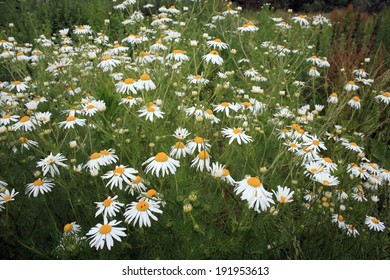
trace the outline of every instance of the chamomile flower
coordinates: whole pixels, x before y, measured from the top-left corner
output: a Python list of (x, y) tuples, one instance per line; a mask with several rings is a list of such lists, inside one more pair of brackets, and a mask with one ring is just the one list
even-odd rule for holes
[(319, 152), (322, 150), (327, 150), (327, 149), (322, 141), (320, 141), (318, 137), (315, 135), (304, 134), (302, 137), (302, 141), (303, 141), (302, 145), (307, 147), (315, 152)]
[(249, 21), (249, 22), (240, 27), (239, 26), (237, 30), (242, 33), (245, 32), (254, 32), (259, 30), (259, 28), (255, 26), (255, 24), (251, 21)]
[(37, 122), (34, 116), (24, 116), (20, 118), (19, 121), (14, 124), (13, 127), (14, 130), (18, 130), (20, 129), (23, 131), (31, 131), (36, 128)]
[(126, 105), (130, 107), (128, 108), (130, 108), (137, 104), (137, 99), (130, 95), (127, 96), (121, 99), (121, 103), (120, 101), (119, 105), (125, 104)]
[(202, 56), (202, 59), (205, 60), (206, 63), (209, 63), (217, 65), (222, 65), (224, 61), (223, 61), (222, 57), (220, 57), (218, 52), (215, 50), (214, 50), (209, 53), (209, 54)]
[(209, 80), (202, 77), (202, 75), (189, 75), (187, 78), (188, 82), (191, 84), (202, 84), (204, 85), (208, 83), (209, 81)]
[(129, 94), (129, 92), (132, 92), (133, 94), (137, 94), (136, 83), (136, 81), (132, 78), (128, 77), (123, 81), (118, 82), (115, 86), (115, 88), (118, 93), (125, 94)]
[(389, 105), (390, 103), (390, 92), (383, 92), (383, 93), (374, 97), (377, 100), (382, 102), (387, 105)]
[(145, 185), (147, 183), (141, 176), (137, 175), (131, 182), (132, 183), (127, 186), (126, 185), (125, 191), (127, 191), (132, 195), (134, 195), (134, 191), (136, 191), (138, 193), (140, 193), (146, 190), (147, 189)]
[(332, 95), (331, 93), (327, 100), (327, 102), (333, 104), (337, 104), (338, 102), (338, 97), (337, 93), (333, 92)]
[(227, 44), (223, 42), (218, 38), (217, 39), (209, 41), (206, 42), (206, 43), (208, 47), (212, 47), (214, 49), (226, 49), (228, 48), (228, 44)]
[(102, 68), (104, 72), (112, 71), (114, 67), (115, 67), (121, 64), (122, 63), (118, 60), (113, 58), (109, 55), (105, 55), (102, 57), (102, 61), (97, 65), (97, 67)]
[(30, 196), (36, 197), (40, 194), (44, 194), (51, 191), (54, 186), (54, 183), (52, 183), (52, 180), (43, 178), (44, 179), (39, 178), (32, 183), (27, 184), (25, 192)]
[(340, 229), (346, 229), (347, 225), (346, 226), (345, 220), (343, 216), (339, 214), (333, 214), (332, 217), (332, 222), (336, 224), (337, 224)]
[(279, 203), (284, 204), (292, 202), (293, 200), (294, 191), (290, 191), (290, 188), (286, 187), (277, 186), (278, 190), (275, 192), (273, 189), (274, 196), (275, 194), (276, 199)]
[(272, 193), (265, 190), (263, 185), (258, 177), (252, 177), (248, 176), (242, 180), (237, 182), (234, 191), (237, 195), (241, 195), (241, 199), (248, 202), (250, 208), (254, 208), (255, 212), (268, 211), (266, 210), (272, 206), (270, 205), (275, 203), (272, 198)]
[(139, 79), (136, 83), (135, 85), (136, 87), (137, 88), (141, 90), (144, 89), (147, 91), (156, 89), (156, 86), (148, 74), (145, 73), (141, 75)]
[(136, 226), (137, 222), (139, 227), (145, 226), (150, 227), (151, 225), (151, 219), (156, 221), (159, 219), (154, 214), (161, 214), (164, 212), (160, 208), (160, 204), (153, 200), (140, 200), (137, 202), (133, 202), (127, 206), (126, 210), (124, 214), (125, 220), (128, 224), (133, 222), (133, 226)]
[(95, 217), (103, 213), (103, 217), (105, 218), (110, 217), (115, 217), (116, 215), (124, 205), (124, 204), (117, 201), (118, 195), (113, 196), (115, 197), (108, 196), (103, 202), (95, 202), (96, 206), (98, 209), (96, 213), (95, 212)]
[(54, 175), (56, 174), (60, 174), (60, 172), (58, 168), (58, 166), (67, 167), (67, 165), (63, 162), (67, 160), (61, 153), (54, 155), (51, 152), (47, 157), (37, 162), (37, 167), (41, 168), (43, 172), (43, 176), (45, 176), (49, 171), (52, 177), (56, 176)]
[(14, 197), (19, 193), (14, 190), (16, 189), (12, 189), (11, 192), (7, 189), (4, 191), (6, 192), (0, 193), (0, 204), (4, 204), (10, 202), (10, 201), (14, 201)]
[(314, 55), (312, 56), (311, 57), (306, 59), (306, 61), (310, 62), (314, 65), (319, 65), (321, 61), (321, 59)]
[(354, 83), (356, 82), (352, 81), (349, 81), (344, 87), (345, 90), (348, 91), (357, 91), (359, 88), (359, 86)]
[(314, 66), (312, 66), (309, 71), (308, 74), (309, 76), (314, 77), (319, 77), (320, 75), (320, 73), (318, 72), (316, 67)]
[(243, 143), (246, 144), (253, 141), (251, 136), (245, 134), (245, 132), (241, 129), (243, 128), (223, 128), (222, 131), (222, 136), (223, 136), (230, 139), (228, 144), (230, 145), (235, 139), (240, 146), (242, 142)]
[(64, 235), (69, 235), (78, 234), (81, 230), (81, 226), (79, 225), (75, 222), (71, 222), (64, 225), (63, 229)]
[(214, 105), (214, 111), (217, 112), (223, 112), (225, 113), (228, 118), (230, 114), (230, 110), (237, 112), (239, 110), (240, 106), (240, 105), (234, 104), (225, 101), (217, 105)]
[(159, 177), (160, 175), (160, 170), (163, 177), (170, 174), (175, 174), (177, 169), (180, 165), (179, 161), (169, 157), (166, 153), (162, 152), (158, 152), (155, 156), (151, 157), (143, 163), (141, 164), (143, 165), (147, 165), (145, 170), (145, 174), (151, 172), (151, 174), (156, 176)]
[(138, 110), (139, 116), (140, 117), (145, 117), (147, 121), (148, 120), (152, 122), (154, 121), (154, 118), (158, 118), (162, 119), (164, 114), (166, 114), (162, 111), (161, 111), (160, 107), (152, 103), (153, 104), (148, 104), (148, 106), (145, 106)]
[(190, 149), (181, 141), (178, 141), (171, 147), (170, 156), (176, 159), (179, 159), (183, 157), (186, 157), (187, 154), (192, 154)]
[(172, 136), (173, 136), (178, 139), (180, 140), (184, 140), (185, 138), (191, 134), (186, 128), (182, 128), (180, 127), (178, 128), (177, 128)]
[(29, 87), (26, 82), (24, 82), (16, 80), (16, 81), (11, 82), (7, 88), (8, 88), (8, 90), (12, 91), (14, 89), (18, 92), (22, 92), (26, 91)]
[(135, 179), (136, 175), (139, 172), (133, 168), (124, 166), (125, 165), (118, 165), (120, 166), (116, 166), (114, 170), (108, 172), (104, 175), (100, 177), (103, 179), (110, 179), (106, 185), (106, 187), (110, 187), (110, 189), (113, 189), (114, 187), (118, 187), (121, 191), (123, 187), (123, 181), (127, 184), (131, 184), (131, 180)]
[(21, 150), (25, 149), (28, 150), (31, 148), (29, 147), (38, 147), (38, 142), (31, 140), (25, 137), (21, 137), (19, 138), (19, 142), (21, 145)]
[(185, 51), (176, 49), (177, 50), (173, 50), (173, 52), (167, 55), (166, 58), (168, 61), (172, 61), (179, 62), (188, 61), (189, 59), (189, 58), (186, 54), (185, 56)]
[(221, 179), (229, 184), (233, 186), (235, 186), (236, 182), (232, 177), (229, 170), (226, 168), (224, 168), (222, 174)]
[(346, 148), (346, 149), (354, 151), (358, 153), (363, 153), (364, 148), (359, 146), (358, 144), (354, 142), (345, 141), (340, 144)]
[(308, 20), (307, 20), (305, 15), (298, 15), (300, 16), (292, 17), (292, 19), (294, 22), (295, 23), (299, 23), (301, 27), (302, 26), (308, 26), (309, 24)]
[(78, 118), (73, 115), (71, 115), (67, 117), (65, 121), (59, 122), (58, 125), (61, 128), (67, 129), (72, 128), (76, 127), (74, 126), (76, 125), (81, 126), (85, 126), (86, 122), (86, 119), (82, 119)]
[(365, 220), (365, 224), (369, 227), (370, 230), (379, 231), (379, 232), (384, 231), (385, 227), (386, 228), (383, 222), (382, 222), (378, 219), (375, 217), (369, 216), (367, 215)]
[(92, 32), (91, 26), (87, 25), (79, 25), (81, 26), (77, 26), (74, 30), (73, 33), (79, 35), (84, 35), (88, 34), (88, 35), (92, 34), (93, 30)]
[(96, 248), (96, 250), (105, 248), (104, 247), (105, 244), (107, 248), (110, 251), (114, 243), (114, 239), (121, 242), (121, 238), (126, 236), (125, 232), (126, 228), (122, 227), (115, 227), (122, 222), (114, 220), (109, 222), (105, 219), (103, 224), (99, 223), (89, 231), (86, 235), (91, 239), (90, 246)]
[(103, 158), (101, 154), (97, 152), (95, 152), (91, 154), (88, 161), (84, 166), (87, 170), (99, 170), (100, 168), (100, 166), (104, 166), (107, 165), (107, 161)]
[(355, 109), (360, 109), (361, 107), (360, 99), (359, 96), (354, 96), (353, 98), (348, 101), (348, 105)]
[(208, 143), (209, 141), (199, 136), (196, 136), (195, 138), (188, 141), (186, 145), (188, 147), (192, 155), (196, 150), (199, 152), (203, 150), (209, 151), (211, 147), (212, 146)]
[(349, 236), (357, 237), (358, 234), (359, 236), (359, 233), (353, 224), (348, 224), (347, 226), (346, 224), (347, 234)]
[(150, 51), (155, 52), (163, 51), (167, 50), (167, 47), (164, 45), (163, 44), (161, 40), (157, 40), (156, 43), (150, 46)]
[(205, 170), (210, 171), (210, 156), (208, 152), (204, 150), (203, 150), (198, 153), (198, 155), (192, 160), (191, 165), (191, 167), (196, 167), (196, 170), (198, 170), (202, 172)]
[(10, 122), (17, 122), (20, 117), (21, 116), (10, 114), (12, 113), (6, 113), (5, 115), (4, 113), (0, 119), (0, 126), (3, 125), (8, 125), (12, 123)]

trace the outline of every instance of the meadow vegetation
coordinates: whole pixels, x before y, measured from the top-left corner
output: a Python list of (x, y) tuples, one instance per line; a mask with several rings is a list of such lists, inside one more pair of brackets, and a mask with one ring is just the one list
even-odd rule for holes
[(389, 123), (390, 83), (388, 33), (390, 14), (385, 10), (379, 16), (355, 12), (352, 7), (327, 14), (305, 14), (276, 10), (265, 4), (258, 12), (248, 12), (233, 4), (217, 0), (157, 1), (153, 6), (142, 0), (96, 1), (5, 1), (0, 32), (0, 227), (0, 256), (4, 259), (386, 259), (390, 258)]

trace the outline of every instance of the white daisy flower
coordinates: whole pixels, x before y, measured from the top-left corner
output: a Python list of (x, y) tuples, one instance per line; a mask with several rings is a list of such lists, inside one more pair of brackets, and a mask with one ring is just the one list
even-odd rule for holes
[(51, 152), (47, 157), (37, 162), (37, 167), (41, 168), (43, 172), (43, 176), (45, 176), (49, 171), (51, 175), (53, 178), (55, 174), (60, 174), (60, 172), (57, 166), (67, 167), (68, 166), (62, 162), (68, 160), (60, 153), (59, 153), (54, 156)]
[(150, 218), (156, 221), (159, 219), (154, 214), (161, 214), (164, 212), (160, 208), (159, 203), (153, 200), (147, 200), (149, 201), (142, 200), (137, 201), (139, 202), (133, 202), (127, 206), (125, 214), (124, 212), (125, 221), (129, 223), (133, 223), (134, 227), (138, 222), (138, 226), (141, 227), (145, 226), (149, 227), (151, 226), (151, 222)]
[(103, 202), (95, 202), (96, 206), (98, 209), (96, 213), (95, 212), (95, 217), (103, 213), (103, 217), (105, 218), (110, 217), (115, 217), (116, 215), (120, 210), (120, 208), (124, 206), (124, 204), (117, 201), (118, 195), (113, 196), (115, 197), (108, 196)]
[(197, 136), (193, 139), (188, 141), (186, 145), (188, 147), (192, 155), (196, 150), (199, 152), (203, 150), (209, 151), (211, 147), (212, 146), (208, 143), (209, 141), (201, 137)]
[(135, 86), (140, 90), (144, 89), (147, 91), (156, 89), (156, 86), (148, 74), (145, 73), (141, 75), (139, 80), (136, 82)]
[(33, 195), (33, 197), (37, 197), (40, 194), (44, 194), (51, 191), (54, 186), (54, 183), (52, 183), (52, 180), (43, 178), (44, 179), (39, 178), (32, 183), (27, 184), (25, 192), (30, 196)]
[(223, 128), (222, 131), (222, 136), (223, 136), (230, 139), (228, 144), (230, 145), (235, 139), (240, 146), (241, 144), (241, 142), (245, 144), (246, 144), (253, 141), (251, 136), (245, 134), (245, 132), (241, 129), (243, 128)]
[(219, 39), (217, 37), (217, 39), (209, 41), (206, 42), (206, 43), (208, 47), (212, 47), (213, 49), (217, 49), (217, 48), (221, 50), (222, 49), (226, 49), (228, 48), (228, 44), (227, 44), (223, 42)]
[(90, 231), (85, 235), (90, 235), (89, 239), (91, 239), (90, 244), (91, 247), (96, 247), (96, 250), (101, 249), (106, 245), (108, 250), (110, 250), (114, 243), (114, 239), (121, 242), (121, 237), (126, 237), (125, 231), (126, 229), (122, 227), (115, 227), (122, 222), (114, 220), (108, 223), (107, 219), (104, 219), (104, 224), (99, 223), (94, 227), (90, 229)]
[(75, 127), (75, 125), (81, 126), (85, 126), (86, 122), (86, 119), (81, 119), (76, 117), (72, 115), (71, 115), (67, 117), (65, 121), (61, 122), (58, 123), (58, 127), (66, 129), (73, 128)]
[(207, 151), (203, 150), (199, 152), (199, 153), (193, 161), (192, 159), (191, 166), (191, 167), (195, 167), (196, 165), (196, 170), (198, 170), (202, 172), (206, 169), (206, 171), (210, 171), (211, 170), (210, 165), (210, 156)]
[(127, 94), (130, 92), (134, 93), (132, 94), (137, 94), (136, 85), (136, 84), (135, 80), (129, 77), (130, 78), (127, 78), (123, 81), (118, 82), (115, 86), (117, 92), (123, 94)]
[(290, 193), (290, 188), (286, 187), (277, 186), (278, 190), (275, 192), (273, 189), (274, 196), (275, 194), (276, 199), (279, 203), (284, 204), (289, 203), (293, 201), (293, 197), (294, 191), (291, 191)]
[(365, 220), (365, 224), (369, 227), (370, 230), (379, 231), (384, 231), (385, 227), (386, 228), (383, 222), (382, 222), (375, 217), (369, 216), (367, 215)]
[(241, 195), (241, 199), (248, 201), (250, 208), (255, 208), (253, 209), (257, 212), (265, 211), (272, 206), (269, 204), (274, 204), (272, 197), (272, 193), (265, 190), (259, 178), (257, 177), (252, 177), (248, 176), (242, 180), (237, 182), (234, 191), (237, 195)]
[(169, 157), (166, 153), (162, 152), (158, 152), (155, 156), (151, 157), (143, 163), (142, 162), (142, 166), (147, 164), (145, 171), (145, 173), (147, 173), (151, 172), (151, 174), (156, 176), (159, 177), (160, 175), (160, 170), (163, 177), (170, 174), (175, 174), (177, 169), (180, 165), (179, 161)]
[(209, 54), (202, 56), (202, 59), (206, 61), (206, 63), (210, 63), (218, 65), (222, 65), (223, 64), (223, 60), (222, 57), (220, 57), (218, 52), (215, 50), (214, 50), (209, 53)]

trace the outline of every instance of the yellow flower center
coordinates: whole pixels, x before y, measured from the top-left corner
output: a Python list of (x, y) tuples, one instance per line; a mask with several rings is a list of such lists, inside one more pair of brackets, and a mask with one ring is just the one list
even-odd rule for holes
[(126, 99), (131, 100), (134, 98), (131, 96), (127, 96)]
[(260, 187), (261, 183), (260, 179), (256, 177), (249, 177), (247, 180), (248, 185), (252, 186), (250, 187), (256, 187), (254, 188)]
[(30, 120), (30, 117), (28, 116), (23, 116), (20, 120), (21, 124), (22, 123), (26, 122)]
[(106, 225), (102, 225), (99, 229), (99, 231), (100, 233), (105, 235), (110, 233), (112, 229), (112, 227), (108, 224), (104, 224)]
[(337, 93), (334, 92), (329, 96), (333, 97), (337, 97), (338, 96)]
[(136, 206), (136, 209), (139, 211), (147, 211), (149, 209), (149, 205), (148, 202), (144, 201), (139, 201)]
[(320, 143), (320, 141), (316, 139), (312, 141), (312, 144), (316, 146), (318, 146)]
[(213, 115), (213, 113), (211, 109), (208, 109), (204, 111), (206, 112), (206, 113), (210, 115)]
[(222, 41), (218, 38), (214, 40), (214, 42), (221, 43)]
[(304, 19), (305, 17), (305, 15), (299, 15), (299, 18)]
[(208, 155), (207, 151), (204, 150), (202, 151), (198, 154), (198, 158), (202, 160), (207, 160), (205, 159), (209, 158), (209, 153)]
[(330, 182), (328, 180), (324, 179), (323, 181), (322, 179), (322, 184), (326, 186), (330, 184)]
[(115, 171), (113, 171), (115, 176), (119, 176), (123, 174), (125, 170), (126, 169), (122, 167), (118, 167), (113, 170)]
[(295, 148), (299, 147), (294, 143), (292, 143), (291, 142), (290, 147)]
[(147, 111), (151, 113), (155, 112), (156, 109), (153, 107), (149, 107), (148, 106)]
[(20, 137), (19, 140), (19, 142), (23, 144), (28, 143), (28, 139), (25, 137)]
[(183, 142), (179, 141), (180, 142), (176, 142), (175, 147), (177, 149), (183, 149), (185, 146)]
[(132, 184), (138, 184), (142, 181), (142, 177), (138, 176), (135, 176), (137, 177), (132, 180)]
[(19, 81), (13, 81), (12, 84), (17, 85), (19, 85), (23, 82)]
[(312, 173), (315, 173), (319, 170), (316, 168), (312, 168), (308, 170)]
[(78, 27), (80, 28), (78, 29), (84, 30), (87, 28), (83, 25), (82, 25)]
[(185, 52), (182, 50), (174, 50), (173, 53), (176, 54), (182, 54)]
[(12, 197), (11, 195), (7, 195), (5, 196), (4, 196), (3, 200), (4, 202), (8, 202)]
[(325, 202), (329, 199), (328, 198), (324, 196), (324, 197), (321, 198), (322, 203), (323, 202)]
[(286, 203), (286, 196), (281, 195), (280, 198), (280, 202), (282, 203)]
[(245, 107), (251, 107), (251, 103), (246, 101), (247, 102), (243, 102), (242, 105)]
[(327, 157), (323, 158), (324, 161), (328, 163), (332, 163), (332, 162), (331, 158)]
[(108, 199), (104, 200), (103, 204), (106, 208), (107, 207), (111, 206), (113, 200), (110, 198), (106, 198)]
[(1, 118), (5, 119), (9, 119), (11, 116), (12, 115), (6, 114)]
[(359, 102), (360, 100), (361, 99), (357, 96), (355, 96), (352, 98), (355, 102)]
[(234, 130), (233, 128), (233, 133), (236, 134), (243, 134), (243, 131), (241, 129), (237, 128), (235, 128)]
[(353, 85), (355, 85), (355, 82), (353, 81), (349, 81), (348, 84)]
[(107, 56), (103, 56), (102, 59), (106, 61), (107, 60), (111, 60), (111, 56), (105, 55)]
[(140, 57), (144, 57), (149, 55), (150, 54), (144, 51), (141, 51), (140, 53)]
[(101, 150), (103, 151), (100, 151), (100, 154), (104, 156), (108, 156), (110, 154), (109, 151), (105, 150)]
[(353, 142), (348, 143), (352, 146), (359, 146), (354, 142)]
[(384, 92), (383, 95), (385, 97), (390, 98), (390, 92)]
[(149, 80), (150, 80), (150, 76), (149, 75), (145, 73), (146, 74), (142, 74), (140, 78), (140, 79), (144, 81)]
[(375, 217), (371, 218), (371, 221), (376, 224), (380, 223), (378, 222), (380, 221), (376, 218)]
[(155, 157), (155, 161), (160, 162), (164, 162), (168, 161), (168, 157), (166, 153), (162, 152), (158, 152), (160, 153), (157, 153)]
[(231, 104), (228, 102), (223, 102), (220, 104), (224, 107), (227, 107)]
[(344, 221), (344, 217), (341, 215), (338, 216), (338, 221), (343, 222)]
[(198, 137), (198, 136), (194, 138), (194, 142), (197, 144), (200, 144), (204, 142), (203, 138), (202, 137)]
[(311, 68), (312, 70), (316, 70), (318, 69), (314, 66), (312, 66)]
[(101, 156), (99, 153), (95, 152), (90, 156), (90, 160), (94, 160), (100, 158)]
[(124, 82), (126, 84), (133, 84), (135, 82), (134, 79), (130, 78), (126, 78)]
[(91, 109), (95, 108), (95, 106), (91, 104), (87, 106), (87, 109)]
[(210, 54), (215, 55), (219, 55), (219, 53), (215, 50), (214, 50), (210, 52)]
[(37, 187), (42, 186), (44, 182), (42, 180), (38, 179), (39, 180), (34, 181), (33, 185)]
[(67, 122), (75, 121), (76, 119), (76, 117), (74, 116), (68, 116), (66, 119)]
[(71, 231), (72, 231), (73, 227), (73, 225), (69, 223), (65, 225), (63, 229), (65, 233), (67, 233)]
[(198, 74), (199, 75), (195, 75), (194, 78), (194, 79), (198, 80), (202, 78), (202, 76)]
[(227, 169), (223, 169), (223, 174), (221, 174), (225, 177), (230, 175), (230, 171)]
[(151, 189), (147, 191), (146, 196), (150, 199), (151, 199), (157, 195), (157, 191), (153, 189)]

